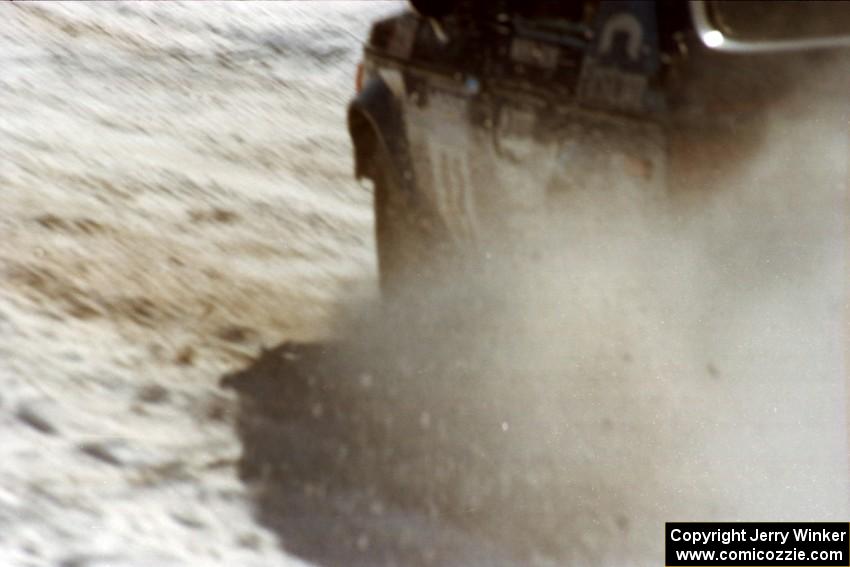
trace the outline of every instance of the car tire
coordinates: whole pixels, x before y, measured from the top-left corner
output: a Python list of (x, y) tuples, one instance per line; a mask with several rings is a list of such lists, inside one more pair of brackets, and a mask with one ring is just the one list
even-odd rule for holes
[(438, 248), (430, 215), (415, 203), (412, 195), (402, 189), (398, 177), (399, 173), (385, 153), (378, 151), (373, 162), (372, 177), (374, 184), (375, 235), (377, 254), (378, 276), (382, 298), (390, 299), (414, 295), (418, 286), (426, 286), (436, 272), (436, 257)]

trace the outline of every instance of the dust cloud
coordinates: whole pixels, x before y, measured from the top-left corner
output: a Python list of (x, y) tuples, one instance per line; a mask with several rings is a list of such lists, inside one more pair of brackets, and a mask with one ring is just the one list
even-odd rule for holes
[[(642, 565), (661, 561), (664, 521), (759, 520), (839, 520), (847, 515), (847, 437), (844, 344), (847, 106), (841, 95), (846, 61), (824, 53), (749, 58), (705, 53), (693, 45), (692, 66), (673, 79), (666, 198), (614, 207), (606, 194), (574, 194), (583, 207), (560, 209), (550, 229), (524, 259), (492, 253), (447, 276), (443, 285), (411, 283), (400, 301), (379, 306), (355, 299), (340, 318), (333, 353), (336, 396), (346, 400), (352, 446), (384, 455), (361, 463), (363, 477), (400, 502), (415, 505), (517, 550), (522, 560), (574, 565)], [(487, 250), (515, 249), (515, 243), (490, 242)], [(581, 239), (569, 231), (581, 224)]]

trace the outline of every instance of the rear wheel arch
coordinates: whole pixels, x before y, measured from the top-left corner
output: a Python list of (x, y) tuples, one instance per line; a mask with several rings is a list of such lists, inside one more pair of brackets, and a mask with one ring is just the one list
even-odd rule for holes
[[(355, 172), (358, 178), (370, 176), (378, 152), (384, 152), (395, 159), (405, 163), (410, 160), (403, 150), (405, 137), (398, 103), (390, 89), (379, 76), (374, 76), (366, 81), (363, 88), (349, 106), (348, 113), (348, 129), (354, 146)], [(399, 164), (393, 164), (397, 169)]]
[(350, 105), (348, 112), (348, 126), (353, 145), (356, 176), (373, 180), (374, 194), (375, 230), (379, 277), (382, 294), (387, 298), (409, 297), (405, 290), (425, 276), (432, 262), (436, 249), (433, 231), (425, 228), (432, 225), (430, 211), (417, 196), (416, 183), (409, 146), (401, 115), (402, 109), (392, 92), (380, 78), (373, 77)]

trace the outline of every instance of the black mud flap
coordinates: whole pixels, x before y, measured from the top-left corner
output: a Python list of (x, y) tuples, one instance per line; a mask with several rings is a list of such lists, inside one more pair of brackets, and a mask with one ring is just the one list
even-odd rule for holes
[(400, 189), (407, 194), (414, 194), (415, 178), (411, 155), (402, 117), (401, 101), (397, 99), (385, 82), (378, 77), (368, 79), (362, 90), (349, 106), (348, 113), (348, 126), (354, 148), (355, 166), (355, 174), (358, 179), (369, 175), (375, 152), (380, 151), (391, 157), (392, 166)]

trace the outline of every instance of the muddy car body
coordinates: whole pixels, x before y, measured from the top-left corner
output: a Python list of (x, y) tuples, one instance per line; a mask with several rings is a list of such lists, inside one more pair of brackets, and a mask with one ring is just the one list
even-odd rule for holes
[[(412, 10), (374, 24), (358, 72), (358, 93), (349, 108), (349, 128), (355, 148), (356, 175), (375, 181), (375, 209), (379, 270), (382, 287), (421, 277), (438, 259), (488, 257), (535, 242), (557, 224), (559, 239), (579, 238), (598, 227), (600, 213), (615, 219), (619, 213), (638, 219), (656, 213), (669, 195), (670, 123), (669, 76), (688, 61), (687, 50), (779, 51), (839, 44), (844, 39), (833, 37), (818, 43), (727, 41), (711, 24), (705, 2), (679, 3), (656, 2), (486, 3), (467, 2), (417, 2), (423, 15)], [(606, 210), (597, 208), (601, 196)]]

